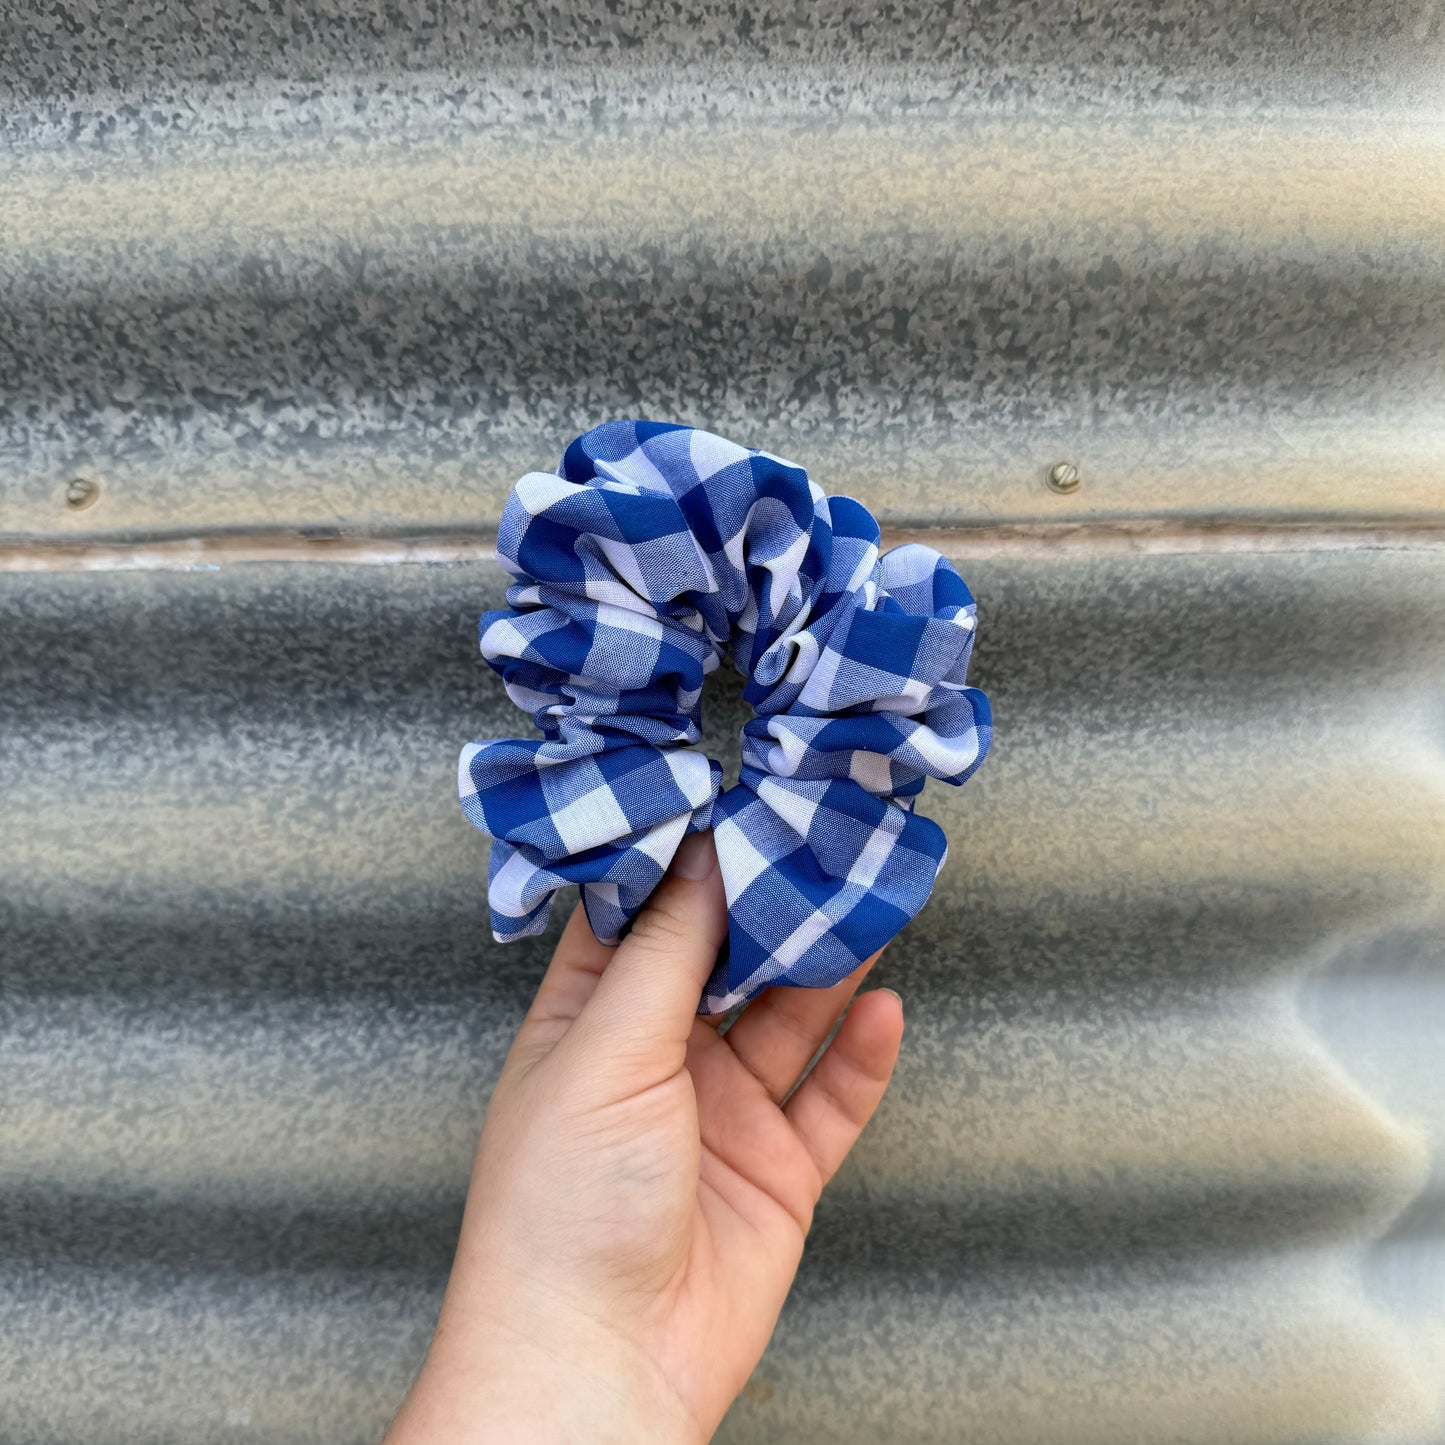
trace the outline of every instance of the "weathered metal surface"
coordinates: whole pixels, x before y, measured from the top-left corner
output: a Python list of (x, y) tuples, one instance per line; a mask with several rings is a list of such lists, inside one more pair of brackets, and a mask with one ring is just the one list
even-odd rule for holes
[[(890, 524), (1170, 516), (1440, 517), (1445, 436), (1445, 20), (1432, 0), (1374, 6), (1318, 0), (1301, 7), (907, 3), (880, 14), (846, 5), (449, 7), (440, 15), (365, 5), (83, 6), (7, 12), (0, 61), (9, 152), (0, 163), (0, 524), (3, 533), (144, 535), (219, 527), (450, 527), (492, 522), (507, 483), (602, 415), (677, 416), (806, 459), (831, 488), (861, 492)], [(1082, 489), (1063, 499), (1042, 484), (1061, 459), (1079, 466)], [(77, 477), (102, 489), (93, 507), (66, 506)]]
[[(0, 7), (0, 1440), (43, 1445), (374, 1441), (423, 1349), (446, 1269), (486, 1087), (542, 966), (549, 940), (498, 949), (484, 930), (484, 847), (453, 802), (457, 745), (519, 721), (475, 656), (474, 618), (501, 590), (486, 540), (509, 482), (605, 415), (674, 416), (770, 446), (956, 554), (983, 602), (978, 672), (997, 703), (996, 753), (967, 789), (926, 794), (954, 843), (936, 899), (880, 966), (910, 1015), (898, 1083), (828, 1201), (777, 1339), (719, 1437), (731, 1445), (1445, 1442), (1445, 403), (1445, 12), (1435, 0), (1079, 4), (1062, 0), (665, 6), (654, 1), (47, 3)], [(708, 745), (733, 759), (739, 687), (716, 680)], [(1078, 468), (1076, 491), (1049, 489), (1056, 464)]]
[[(959, 559), (984, 602), (978, 673), (997, 703), (998, 755), (968, 788), (925, 795), (954, 841), (941, 891), (880, 967), (909, 1009), (908, 1043), (893, 1094), (828, 1201), (778, 1339), (720, 1438), (751, 1441), (1302, 1441), (1431, 1439), (1441, 1402), (1445, 1113), (1439, 1082), (1439, 952), (1445, 929), (1445, 558), (1401, 549), (1363, 553)], [(484, 847), (453, 805), (455, 743), (518, 720), (473, 651), (473, 618), (501, 589), (492, 565), (352, 567), (280, 563), (188, 572), (12, 575), (0, 579), (0, 953), (3, 957), (0, 1401), (8, 1438), (55, 1441), (363, 1441), (375, 1437), (422, 1350), (445, 1271), (486, 1088), (541, 967), (547, 944), (491, 945), (484, 923)], [(709, 695), (708, 746), (733, 760), (739, 687), (719, 680)]]

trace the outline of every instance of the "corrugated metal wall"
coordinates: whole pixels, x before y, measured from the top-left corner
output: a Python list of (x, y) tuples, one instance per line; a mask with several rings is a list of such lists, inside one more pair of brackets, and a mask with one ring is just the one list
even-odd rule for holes
[[(0, 7), (0, 1439), (8, 1442), (362, 1442), (376, 1438), (423, 1351), (447, 1266), (484, 1094), (542, 966), (549, 940), (497, 949), (484, 929), (484, 847), (454, 805), (456, 747), (518, 719), (475, 655), (475, 617), (502, 588), (485, 543), (509, 483), (595, 419), (627, 413), (686, 419), (783, 452), (956, 557), (982, 601), (978, 675), (997, 705), (997, 752), (968, 788), (925, 795), (954, 842), (938, 895), (879, 968), (910, 1012), (898, 1082), (829, 1199), (774, 1345), (719, 1437), (730, 1444), (1445, 1441), (1445, 12), (1435, 0), (1295, 3), (586, 4), (122, 3)], [(713, 754), (734, 758), (740, 689), (719, 680), (708, 717)], [(1060, 497), (1043, 476), (1067, 459), (1084, 485)]]

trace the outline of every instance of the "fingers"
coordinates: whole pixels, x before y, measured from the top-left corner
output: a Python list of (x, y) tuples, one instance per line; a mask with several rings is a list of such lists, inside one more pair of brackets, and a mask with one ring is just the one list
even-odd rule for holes
[(585, 1037), (576, 1048), (598, 1041), (673, 1072), (681, 1065), (704, 984), (715, 963), (727, 930), (727, 911), (722, 879), (710, 832), (685, 837), (669, 871), (634, 922), (629, 935), (617, 946), (567, 1042), (580, 1033)]
[(901, 999), (889, 990), (874, 990), (857, 999), (832, 1043), (789, 1101), (784, 1111), (816, 1165), (824, 1185), (830, 1180), (858, 1138), (884, 1094), (898, 1056), (903, 1027)]
[(523, 1030), (559, 1031), (575, 1020), (594, 992), (601, 975), (616, 949), (599, 943), (589, 926), (584, 908), (579, 903), (573, 910), (523, 1024)]
[(743, 1012), (726, 1035), (726, 1042), (748, 1070), (758, 1078), (775, 1103), (781, 1102), (818, 1050), (878, 957), (877, 953), (839, 983), (827, 989), (777, 987), (770, 990)]

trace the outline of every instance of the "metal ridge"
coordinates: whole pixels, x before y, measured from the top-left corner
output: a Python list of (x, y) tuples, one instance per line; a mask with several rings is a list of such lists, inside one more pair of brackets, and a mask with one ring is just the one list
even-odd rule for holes
[[(0, 573), (209, 570), (246, 563), (321, 563), (357, 565), (448, 565), (496, 560), (494, 530), (429, 530), (425, 532), (332, 533), (322, 536), (280, 529), (179, 535), (158, 534), (118, 540), (0, 539)], [(1324, 552), (1362, 550), (1445, 551), (1445, 525), (1434, 522), (1395, 524), (1325, 524), (1282, 522), (1191, 524), (1140, 522), (1072, 522), (886, 529), (881, 536), (884, 549), (915, 542), (975, 557), (1051, 557), (1061, 555)]]

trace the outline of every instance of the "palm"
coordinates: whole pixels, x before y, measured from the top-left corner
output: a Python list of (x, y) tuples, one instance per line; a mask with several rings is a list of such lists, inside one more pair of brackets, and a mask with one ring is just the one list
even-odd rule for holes
[(812, 1089), (783, 1102), (855, 991), (870, 963), (833, 990), (778, 990), (753, 1005), (725, 1036), (707, 1021), (694, 1020), (686, 1043), (684, 1067), (643, 1098), (634, 1093), (620, 1103), (640, 1116), (621, 1129), (633, 1158), (652, 1155), (665, 1182), (621, 1231), (613, 1219), (614, 1240), (649, 1248), (659, 1287), (637, 1323), (650, 1338), (643, 1342), (699, 1419), (720, 1417), (763, 1351), (796, 1271), (817, 1198), (874, 1107), (897, 1052), (897, 1007), (892, 995), (865, 996), (839, 1052), (830, 1050)]
[(676, 1294), (665, 1348), (683, 1353), (682, 1370), (696, 1340), (709, 1340), (713, 1360), (724, 1359), (734, 1367), (721, 1379), (715, 1365), (705, 1378), (690, 1380), (688, 1395), (715, 1394), (725, 1403), (734, 1397), (766, 1343), (800, 1259), (807, 1229), (824, 1180), (792, 1122), (725, 1039), (705, 1023), (698, 1023), (688, 1047), (688, 1066), (696, 1096), (696, 1126), (701, 1145), (692, 1206), (687, 1266)]

